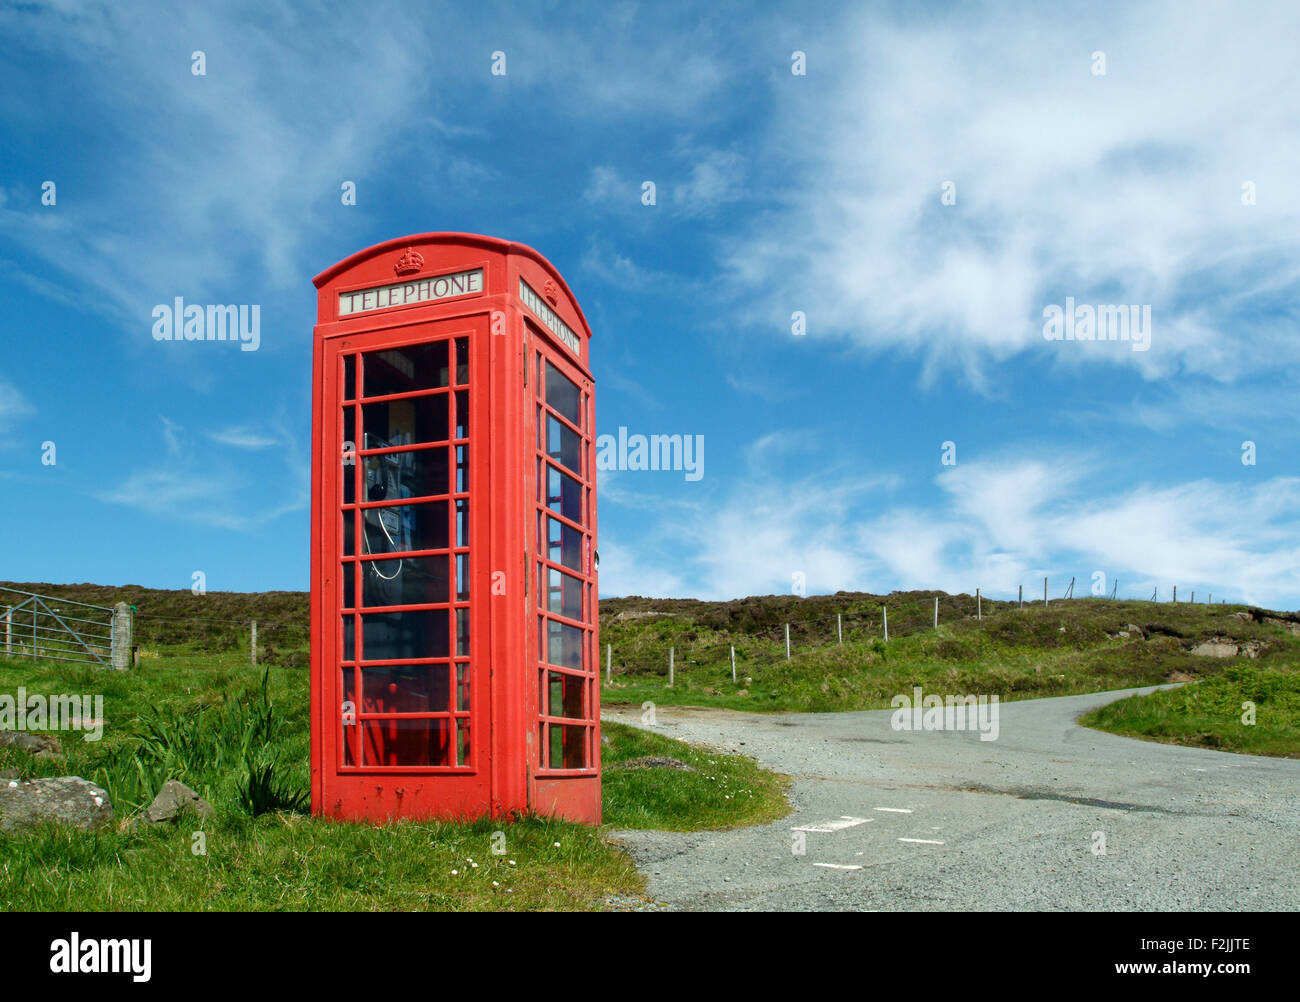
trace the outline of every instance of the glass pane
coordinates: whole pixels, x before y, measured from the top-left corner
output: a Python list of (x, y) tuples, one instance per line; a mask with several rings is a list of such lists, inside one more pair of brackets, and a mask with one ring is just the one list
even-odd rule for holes
[(464, 766), (470, 764), (470, 725), (468, 720), (461, 719), (457, 723), (458, 737), (457, 764)]
[(342, 661), (355, 661), (355, 617), (349, 614), (342, 617), (343, 642)]
[(553, 769), (576, 769), (585, 767), (585, 727), (581, 726), (557, 725), (553, 724), (548, 726), (550, 734), (550, 760), (549, 767)]
[(362, 545), (364, 554), (382, 554), (423, 550), (446, 549), (448, 544), (447, 501), (436, 501), (407, 505), (398, 505), (364, 509), (363, 521), (364, 531)]
[(403, 557), (363, 562), (363, 604), (368, 607), (442, 603), (449, 601), (448, 560), (445, 556), (417, 557)]
[(470, 582), (469, 553), (456, 554), (455, 560), (456, 572), (456, 596), (458, 601), (468, 601), (470, 594)]
[(376, 667), (361, 669), (363, 702), (361, 711), (365, 713), (419, 713), (448, 711), (450, 698), (450, 680), (448, 665), (437, 665)]
[(413, 497), (444, 495), (448, 493), (449, 481), (449, 450), (446, 446), (427, 449), (364, 457), (366, 500), (373, 502)]
[(342, 514), (342, 552), (344, 556), (352, 556), (355, 544), (355, 514), (353, 510), (345, 510)]
[(456, 547), (468, 546), (468, 530), (469, 512), (468, 507), (469, 503), (468, 499), (460, 499), (455, 502), (456, 506), (457, 527), (456, 532)]
[(547, 361), (546, 368), (546, 398), (548, 405), (580, 428), (582, 427), (581, 412), (581, 394), (579, 388), (560, 372), (551, 362)]
[(468, 656), (470, 652), (470, 618), (468, 609), (460, 608), (455, 610), (457, 639), (456, 650), (456, 656)]
[(468, 338), (457, 338), (456, 343), (456, 352), (457, 370), (456, 381), (458, 385), (468, 384), (469, 365)]
[(455, 438), (467, 438), (469, 434), (469, 423), (470, 417), (468, 391), (461, 390), (455, 393), (456, 425)]
[(367, 352), (364, 357), (364, 395), (370, 397), (444, 387), (448, 385), (448, 345), (445, 341), (407, 346), (378, 352)]
[(340, 576), (342, 587), (342, 608), (354, 608), (355, 596), (355, 564), (351, 562), (346, 562), (341, 565)]
[(547, 415), (547, 452), (552, 459), (578, 474), (582, 475), (582, 438), (552, 415)]
[(470, 697), (469, 664), (456, 664), (457, 690), (457, 703), (456, 710), (461, 711), (470, 711)]
[(343, 411), (343, 441), (341, 445), (341, 475), (343, 491), (343, 503), (350, 504), (355, 502), (356, 476), (356, 407), (345, 407)]
[(394, 660), (418, 658), (445, 658), (449, 656), (449, 633), (448, 618), (445, 610), (422, 610), (387, 613), (362, 614), (363, 656), (365, 660)]
[(586, 680), (575, 676), (553, 671), (544, 673), (546, 689), (543, 694), (542, 704), (549, 716), (575, 719), (584, 719), (583, 704), (583, 688)]
[(455, 446), (457, 459), (456, 476), (456, 485), (455, 489), (457, 493), (464, 493), (469, 491), (469, 478), (468, 445)]
[(450, 764), (450, 748), (451, 721), (445, 718), (363, 720), (363, 760), (365, 765), (377, 766), (432, 765), (444, 766)]
[(546, 466), (547, 481), (546, 492), (546, 502), (548, 507), (575, 522), (582, 524), (581, 501), (581, 483), (553, 467)]
[(547, 577), (546, 588), (546, 606), (549, 611), (577, 620), (582, 620), (582, 582), (553, 568), (546, 568)]
[(583, 669), (583, 630), (548, 619), (547, 624), (548, 652), (547, 662), (560, 667)]
[(411, 444), (449, 440), (448, 398), (446, 394), (439, 393), (429, 396), (363, 405), (363, 423), (366, 449), (380, 449)]
[(339, 709), (342, 727), (343, 759), (345, 765), (350, 766), (355, 764), (353, 745), (358, 713), (355, 688), (355, 669), (351, 667), (341, 668), (341, 691), (342, 697)]
[(547, 519), (548, 527), (547, 553), (550, 560), (582, 573), (582, 533), (554, 519)]
[(348, 400), (355, 400), (356, 355), (346, 355), (344, 358), (344, 394), (343, 399)]

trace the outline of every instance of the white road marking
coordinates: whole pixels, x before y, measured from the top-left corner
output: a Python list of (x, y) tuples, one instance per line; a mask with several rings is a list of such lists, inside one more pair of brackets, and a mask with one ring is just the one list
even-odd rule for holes
[(885, 807), (877, 807), (873, 809), (880, 812), (901, 813), (912, 813), (911, 809), (905, 809)]
[(819, 863), (813, 863), (814, 866), (831, 869), (842, 870), (858, 870), (862, 869), (862, 865), (850, 865), (826, 863)]
[(866, 819), (847, 816), (841, 816), (840, 820), (833, 820), (819, 823), (814, 825), (799, 827), (792, 827), (792, 831), (823, 833), (832, 833), (869, 822), (873, 819)]
[(921, 839), (905, 838), (899, 838), (898, 841), (902, 842), (924, 844), (941, 845), (946, 844), (942, 841)]

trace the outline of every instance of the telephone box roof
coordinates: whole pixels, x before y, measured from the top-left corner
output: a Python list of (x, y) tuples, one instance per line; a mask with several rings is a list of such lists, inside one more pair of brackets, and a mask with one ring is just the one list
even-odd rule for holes
[(375, 256), (417, 244), (430, 244), (480, 246), (502, 254), (529, 257), (542, 266), (556, 281), (576, 311), (588, 338), (592, 337), (592, 332), (582, 309), (564, 277), (546, 257), (528, 245), (479, 234), (455, 232), (432, 232), (406, 236), (385, 241), (357, 252), (315, 276), (313, 283), (319, 289), (340, 274)]

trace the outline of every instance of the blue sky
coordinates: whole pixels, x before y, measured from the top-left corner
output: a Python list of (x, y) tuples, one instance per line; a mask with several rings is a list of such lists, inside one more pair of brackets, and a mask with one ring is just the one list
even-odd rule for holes
[[(1077, 577), (1081, 594), (1098, 571), (1125, 596), (1208, 594), (1284, 608), (1300, 607), (1300, 317), (1300, 86), (1293, 70), (1300, 11), (1273, 4), (951, 4), (737, 5), (376, 3), (268, 6), (27, 3), (0, 10), (0, 485), (4, 579), (187, 587), (198, 570), (213, 590), (308, 588), (311, 276), (354, 251), (393, 236), (439, 230), (483, 232), (532, 244), (565, 274), (593, 326), (598, 430), (704, 436), (705, 474), (620, 470), (601, 475), (602, 593), (718, 597), (787, 592), (801, 573), (809, 593), (931, 587), (1004, 596)], [(153, 341), (151, 309), (178, 296), (195, 303), (261, 304), (261, 348)], [(1075, 303), (1150, 306), (1150, 344), (1045, 340), (1043, 309)], [(356, 182), (357, 205), (341, 204), (342, 182)], [(206, 75), (192, 75), (192, 52), (205, 53)], [(42, 205), (43, 182), (56, 182), (56, 204)], [(506, 75), (492, 75), (493, 52), (505, 52)], [(643, 182), (655, 182), (656, 205), (642, 205)]]

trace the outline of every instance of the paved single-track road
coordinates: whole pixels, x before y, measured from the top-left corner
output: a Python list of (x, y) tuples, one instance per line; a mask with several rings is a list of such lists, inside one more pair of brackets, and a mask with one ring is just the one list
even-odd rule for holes
[[(707, 833), (616, 832), (648, 878), (650, 897), (672, 908), (694, 910), (1297, 910), (1300, 899), (1300, 760), (1255, 757), (1134, 740), (1079, 727), (1074, 721), (1089, 709), (1150, 688), (1001, 704), (998, 739), (982, 742), (977, 731), (895, 731), (889, 710), (850, 713), (766, 715), (689, 707), (657, 707), (656, 733), (751, 756), (763, 766), (791, 776), (794, 814), (770, 825)], [(643, 727), (639, 707), (606, 707), (604, 718)]]

